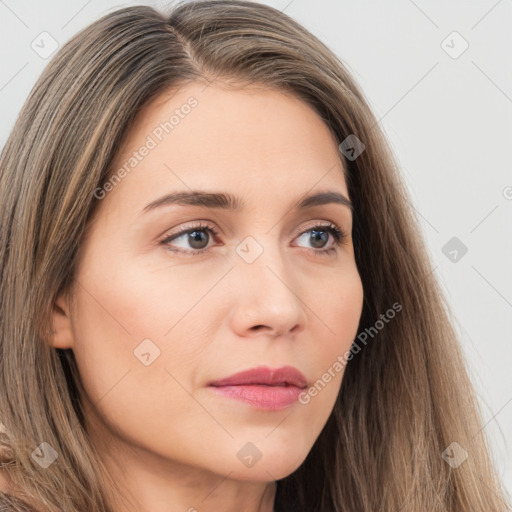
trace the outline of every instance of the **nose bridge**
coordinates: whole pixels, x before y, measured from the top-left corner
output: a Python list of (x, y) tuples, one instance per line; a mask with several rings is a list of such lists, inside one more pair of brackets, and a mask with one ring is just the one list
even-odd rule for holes
[(238, 283), (233, 303), (238, 327), (243, 323), (247, 327), (264, 325), (279, 333), (283, 333), (294, 328), (298, 324), (303, 324), (305, 318), (304, 305), (300, 299), (300, 293), (297, 273), (291, 271), (291, 267), (286, 261), (286, 254), (273, 231), (248, 236), (241, 241), (235, 249), (236, 255), (234, 263), (235, 268), (234, 277)]
[(270, 232), (246, 236), (236, 247), (236, 267), (246, 279), (252, 279), (258, 284), (267, 284), (277, 281), (284, 285), (278, 278), (278, 276), (289, 281), (291, 277), (285, 260), (286, 256), (280, 245), (280, 241), (276, 239), (276, 235)]

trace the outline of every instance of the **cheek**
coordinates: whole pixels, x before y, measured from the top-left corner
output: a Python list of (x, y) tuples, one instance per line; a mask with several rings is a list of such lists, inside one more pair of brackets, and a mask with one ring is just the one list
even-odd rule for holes
[(79, 289), (77, 301), (77, 311), (74, 316), (75, 354), (80, 368), (84, 370), (84, 376), (94, 388), (95, 395), (100, 395), (127, 372), (138, 372), (148, 367), (176, 368), (191, 371), (188, 365), (202, 349), (201, 343), (211, 338), (205, 330), (210, 323), (197, 321), (197, 315), (192, 309), (197, 300), (211, 287), (211, 283), (179, 277), (181, 271), (170, 269), (163, 280), (163, 273), (149, 272), (137, 268), (125, 269), (118, 267), (106, 277), (92, 271), (80, 277), (80, 282), (87, 284)]
[(212, 308), (208, 296), (212, 290), (230, 268), (228, 263), (213, 266), (199, 263), (180, 265), (171, 259), (167, 259), (162, 249), (157, 258), (151, 259), (149, 265), (134, 258), (129, 261), (121, 261), (107, 265), (112, 269), (105, 276), (104, 266), (91, 268), (89, 275), (84, 277), (84, 282), (91, 282), (91, 294), (117, 323), (134, 339), (142, 339), (153, 336), (157, 338), (170, 337), (175, 330), (180, 328), (183, 322), (187, 322), (190, 313), (198, 307), (204, 309)]
[(315, 409), (320, 417), (333, 407), (340, 388), (343, 375), (347, 362), (347, 357), (353, 342), (356, 337), (363, 306), (363, 288), (359, 273), (355, 270), (350, 273), (345, 273), (341, 279), (327, 290), (314, 296), (315, 311), (318, 322), (315, 322), (318, 342), (317, 348), (310, 351), (310, 359), (314, 372), (315, 380), (313, 384), (299, 400), (301, 404)]
[(190, 435), (196, 439), (200, 438), (202, 425), (194, 432), (195, 425), (187, 423), (200, 413), (198, 405), (187, 392), (191, 387), (191, 382), (196, 372), (192, 364), (201, 348), (193, 341), (209, 338), (186, 328), (186, 322), (180, 323), (167, 337), (163, 337), (162, 326), (167, 330), (174, 324), (171, 313), (166, 315), (171, 321), (148, 329), (146, 322), (137, 323), (138, 318), (144, 319), (145, 314), (155, 314), (151, 299), (147, 301), (138, 294), (133, 292), (133, 280), (128, 287), (108, 288), (97, 286), (94, 290), (94, 298), (88, 293), (81, 293), (77, 302), (79, 312), (74, 321), (75, 339), (74, 352), (86, 395), (86, 401), (91, 403), (98, 412), (101, 419), (100, 425), (108, 425), (108, 430), (122, 433), (122, 437), (137, 445), (152, 449), (161, 448), (164, 453), (173, 453), (180, 450), (175, 445), (175, 440), (183, 437), (183, 425), (188, 424)]
[(316, 293), (308, 294), (311, 298), (311, 308), (314, 314), (311, 318), (315, 317), (316, 333), (322, 340), (322, 350), (318, 350), (319, 362), (322, 367), (327, 367), (340, 355), (349, 349), (356, 336), (363, 306), (363, 291), (362, 282), (355, 266), (350, 271), (344, 272), (338, 280), (331, 280), (331, 284), (322, 289), (318, 289)]
[[(106, 273), (101, 271), (101, 267), (91, 264), (78, 280), (84, 286), (78, 287), (76, 298), (77, 307), (73, 322), (75, 340), (74, 351), (87, 398), (94, 404), (98, 403), (103, 419), (143, 438), (147, 435), (142, 431), (140, 418), (153, 418), (152, 429), (165, 428), (166, 436), (187, 417), (197, 417), (198, 407), (187, 392), (197, 382), (198, 374), (195, 364), (213, 336), (214, 321), (206, 321), (206, 315), (213, 305), (207, 297), (199, 307), (193, 307), (208, 291), (218, 278), (199, 279), (187, 273), (179, 266), (148, 270), (142, 265), (123, 266), (119, 264)], [(170, 439), (180, 436), (179, 428)]]

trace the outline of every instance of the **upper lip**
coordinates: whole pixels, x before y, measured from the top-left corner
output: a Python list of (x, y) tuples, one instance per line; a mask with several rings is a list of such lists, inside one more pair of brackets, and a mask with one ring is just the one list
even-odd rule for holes
[(292, 385), (304, 389), (307, 385), (307, 380), (301, 372), (292, 366), (285, 366), (277, 369), (273, 369), (263, 366), (255, 368), (240, 372), (219, 380), (213, 381), (208, 385), (217, 387), (222, 386), (247, 385), (264, 385), (275, 386)]

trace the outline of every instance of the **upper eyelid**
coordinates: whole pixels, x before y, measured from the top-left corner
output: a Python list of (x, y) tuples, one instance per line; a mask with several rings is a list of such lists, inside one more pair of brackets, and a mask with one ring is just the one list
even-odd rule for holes
[[(209, 229), (218, 232), (218, 230), (215, 225), (211, 223), (211, 221), (198, 220), (196, 221), (191, 221), (191, 224), (185, 223), (184, 227), (180, 228), (177, 232), (173, 233), (166, 232), (160, 239), (166, 239), (170, 237), (177, 236), (185, 234), (189, 231), (194, 229), (199, 230)], [(332, 225), (337, 228), (345, 234), (347, 234), (347, 230), (338, 222), (324, 219), (322, 220), (315, 220), (302, 226), (297, 232), (297, 236), (317, 226), (328, 227)]]

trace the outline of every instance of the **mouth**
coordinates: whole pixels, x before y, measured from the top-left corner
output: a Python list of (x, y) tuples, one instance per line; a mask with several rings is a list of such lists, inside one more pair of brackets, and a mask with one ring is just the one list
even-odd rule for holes
[(307, 386), (307, 381), (303, 374), (294, 367), (288, 366), (273, 370), (267, 367), (259, 367), (237, 373), (228, 377), (209, 383), (209, 387), (214, 391), (228, 398), (245, 402), (254, 408), (262, 410), (274, 411), (289, 407), (297, 401), (299, 396)]

